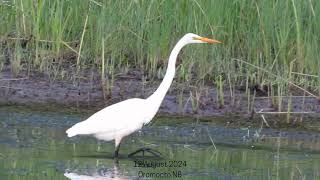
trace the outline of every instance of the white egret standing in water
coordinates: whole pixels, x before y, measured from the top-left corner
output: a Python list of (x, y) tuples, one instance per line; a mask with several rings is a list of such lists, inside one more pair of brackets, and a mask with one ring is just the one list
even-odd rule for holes
[[(108, 141), (115, 140), (115, 152), (114, 156), (118, 157), (121, 140), (126, 136), (142, 128), (144, 125), (149, 123), (156, 114), (172, 82), (175, 75), (175, 65), (178, 54), (183, 47), (188, 44), (199, 43), (208, 43), (213, 44), (222, 42), (212, 39), (208, 39), (192, 33), (188, 33), (181, 38), (175, 46), (170, 54), (166, 73), (164, 78), (157, 90), (150, 96), (146, 99), (132, 98), (109, 106), (97, 112), (86, 120), (76, 124), (66, 131), (69, 138), (78, 135), (91, 135), (100, 140)], [(138, 152), (148, 150), (145, 149), (134, 152)]]

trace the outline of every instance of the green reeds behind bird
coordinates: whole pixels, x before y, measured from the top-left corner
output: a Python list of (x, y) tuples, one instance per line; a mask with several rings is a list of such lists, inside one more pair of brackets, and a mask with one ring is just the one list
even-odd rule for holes
[[(231, 83), (240, 84), (254, 74), (256, 83), (261, 84), (267, 82), (271, 84), (281, 83), (274, 92), (285, 93), (287, 82), (279, 79), (286, 79), (305, 88), (319, 96), (320, 88), (320, 60), (319, 44), (320, 34), (320, 3), (313, 1), (284, 0), (280, 1), (253, 1), (249, 0), (239, 1), (212, 0), (208, 1), (189, 0), (183, 1), (160, 1), (130, 0), (116, 1), (106, 0), (96, 1), (86, 0), (80, 3), (76, 0), (58, 0), (54, 1), (44, 0), (37, 1), (31, 0), (0, 1), (0, 51), (9, 53), (1, 53), (1, 60), (8, 59), (14, 73), (18, 73), (24, 69), (52, 74), (48, 71), (66, 71), (62, 66), (58, 68), (52, 64), (58, 59), (59, 63), (67, 62), (79, 67), (80, 71), (71, 71), (81, 73), (81, 69), (95, 66), (105, 68), (102, 72), (113, 81), (116, 73), (124, 69), (136, 68), (145, 71), (149, 78), (156, 79), (160, 68), (164, 69), (170, 50), (175, 42), (185, 33), (192, 32), (221, 40), (223, 44), (219, 46), (209, 46), (205, 48), (195, 45), (184, 51), (180, 58), (182, 62), (177, 73), (179, 81), (194, 80), (198, 82), (211, 82), (232, 73), (234, 81)], [(73, 59), (61, 59), (62, 53), (73, 52), (79, 58)], [(100, 63), (103, 55), (105, 60), (103, 65)], [(233, 57), (243, 61), (232, 61)], [(58, 76), (65, 73), (53, 72)], [(282, 100), (278, 98), (279, 108)], [(224, 87), (233, 87), (228, 84)], [(280, 98), (283, 94), (277, 94)], [(306, 82), (305, 76), (309, 77)]]

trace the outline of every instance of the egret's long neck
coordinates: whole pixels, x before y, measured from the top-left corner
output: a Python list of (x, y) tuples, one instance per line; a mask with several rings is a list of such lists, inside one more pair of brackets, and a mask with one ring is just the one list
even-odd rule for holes
[(168, 65), (166, 73), (164, 78), (162, 82), (158, 88), (147, 100), (151, 102), (155, 105), (156, 104), (157, 109), (159, 108), (174, 78), (175, 74), (175, 66), (177, 57), (182, 48), (187, 44), (185, 42), (182, 38), (175, 46), (172, 51), (169, 57)]

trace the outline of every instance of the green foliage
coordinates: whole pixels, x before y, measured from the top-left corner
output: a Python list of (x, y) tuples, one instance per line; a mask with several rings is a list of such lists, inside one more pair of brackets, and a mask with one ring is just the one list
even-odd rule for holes
[[(164, 70), (170, 50), (178, 39), (186, 33), (191, 32), (223, 41), (222, 45), (215, 46), (197, 45), (189, 46), (182, 54), (178, 74), (179, 80), (214, 80), (219, 76), (227, 77), (231, 76), (235, 79), (234, 83), (240, 83), (248, 76), (255, 75), (256, 82), (262, 84), (271, 83), (280, 79), (282, 84), (288, 86), (288, 78), (296, 84), (310, 88), (312, 92), (320, 93), (320, 64), (319, 58), (320, 26), (320, 3), (313, 0), (300, 1), (294, 0), (271, 1), (261, 0), (235, 0), (231, 1), (219, 0), (186, 0), (182, 1), (130, 0), (117, 1), (109, 0), (99, 1), (87, 0), (79, 2), (78, 0), (58, 0), (54, 1), (44, 0), (15, 0), (0, 2), (0, 36), (2, 43), (0, 52), (6, 50), (16, 55), (8, 55), (10, 61), (16, 74), (21, 68), (15, 67), (27, 62), (32, 65), (33, 70), (52, 71), (52, 59), (56, 58), (62, 63), (61, 54), (68, 52), (80, 53), (79, 62), (81, 69), (94, 66), (101, 67), (102, 52), (104, 52), (106, 74), (111, 75), (124, 68), (138, 68), (144, 70), (151, 77), (157, 77), (158, 72)], [(26, 46), (19, 45), (25, 41)], [(62, 71), (60, 67), (53, 70)], [(85, 24), (87, 15), (89, 20)]]

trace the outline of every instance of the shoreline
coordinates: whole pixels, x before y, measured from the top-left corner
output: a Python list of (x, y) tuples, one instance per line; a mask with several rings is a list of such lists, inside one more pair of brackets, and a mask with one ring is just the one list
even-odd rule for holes
[[(136, 72), (117, 77), (114, 81), (114, 85), (110, 92), (104, 96), (99, 75), (91, 72), (91, 76), (83, 76), (90, 78), (81, 79), (76, 83), (66, 80), (60, 80), (50, 81), (45, 76), (34, 73), (28, 76), (22, 74), (20, 77), (13, 77), (9, 69), (1, 71), (0, 86), (0, 105), (19, 105), (48, 108), (53, 107), (58, 107), (85, 110), (94, 112), (107, 106), (130, 98), (146, 98), (155, 91), (162, 81), (151, 81), (144, 83)], [(211, 117), (232, 116), (237, 116), (249, 120), (260, 118), (262, 114), (268, 119), (282, 119), (279, 124), (286, 124), (289, 126), (293, 124), (299, 123), (303, 124), (304, 119), (315, 119), (315, 121), (320, 118), (320, 102), (317, 98), (305, 97), (283, 98), (282, 114), (278, 112), (278, 108), (272, 107), (271, 102), (271, 98), (258, 94), (252, 99), (248, 99), (247, 94), (239, 89), (235, 90), (232, 98), (228, 89), (224, 89), (223, 106), (219, 105), (218, 93), (216, 87), (210, 86), (197, 87), (181, 84), (174, 82), (161, 105), (158, 114), (162, 115), (177, 116), (189, 116), (203, 119), (207, 119)], [(290, 117), (288, 119), (287, 109), (287, 105), (291, 105)]]

